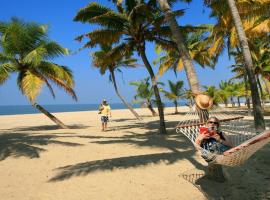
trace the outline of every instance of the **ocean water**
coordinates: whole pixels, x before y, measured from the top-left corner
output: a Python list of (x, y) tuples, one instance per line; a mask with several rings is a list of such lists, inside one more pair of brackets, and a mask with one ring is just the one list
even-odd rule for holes
[[(90, 111), (97, 110), (99, 106), (99, 104), (63, 104), (59, 105), (40, 105), (50, 112), (54, 113), (59, 112), (65, 112), (84, 111)], [(22, 114), (26, 114), (41, 113), (36, 109), (34, 108), (30, 105), (9, 105), (1, 106), (0, 104), (0, 115), (11, 115)], [(112, 107), (110, 108), (115, 109), (126, 109), (126, 108), (123, 104), (119, 103), (114, 103), (109, 105)], [(133, 106), (134, 108), (138, 108), (141, 106), (138, 104), (134, 104)], [(165, 106), (173, 106), (173, 104), (171, 103), (165, 103)], [(180, 105), (184, 105), (184, 102), (181, 102)]]

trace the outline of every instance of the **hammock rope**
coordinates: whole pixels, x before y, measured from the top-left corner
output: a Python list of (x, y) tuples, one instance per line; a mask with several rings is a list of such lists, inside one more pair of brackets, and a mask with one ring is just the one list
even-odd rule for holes
[[(208, 162), (213, 164), (217, 164), (229, 166), (234, 166), (239, 165), (243, 163), (251, 156), (269, 142), (270, 142), (270, 131), (268, 130), (261, 133), (257, 133), (254, 128), (252, 123), (246, 120), (243, 120), (244, 116), (242, 111), (235, 112), (222, 109), (223, 108), (214, 109), (210, 111), (198, 111), (194, 106), (190, 112), (186, 114), (183, 121), (180, 121), (176, 127), (176, 132), (184, 134), (193, 144), (198, 151), (200, 151), (202, 157)], [(195, 141), (199, 133), (200, 126), (204, 125), (206, 121), (210, 117), (217, 117), (220, 121), (221, 131), (225, 133), (233, 144), (233, 148), (226, 151), (222, 154), (216, 154), (204, 149), (196, 144)]]

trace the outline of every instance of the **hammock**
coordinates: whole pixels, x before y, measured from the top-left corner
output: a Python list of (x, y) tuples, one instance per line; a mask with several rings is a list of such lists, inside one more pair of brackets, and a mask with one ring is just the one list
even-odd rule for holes
[[(270, 130), (265, 131), (261, 133), (257, 133), (253, 127), (253, 121), (243, 120), (243, 111), (233, 112), (235, 111), (228, 112), (228, 110), (216, 109), (208, 112), (204, 111), (198, 112), (194, 106), (190, 112), (185, 115), (184, 121), (180, 121), (176, 128), (176, 132), (184, 134), (193, 144), (200, 152), (202, 157), (209, 163), (230, 166), (234, 166), (242, 164), (244, 162), (257, 151), (270, 141)], [(199, 127), (205, 124), (207, 117), (216, 117), (221, 121), (220, 126), (222, 131), (226, 134), (233, 144), (233, 148), (226, 151), (222, 154), (216, 154), (204, 149), (196, 144), (195, 141), (199, 133)]]

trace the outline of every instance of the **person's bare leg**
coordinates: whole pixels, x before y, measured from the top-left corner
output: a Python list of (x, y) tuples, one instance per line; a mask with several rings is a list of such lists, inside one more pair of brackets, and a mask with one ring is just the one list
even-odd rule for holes
[(106, 130), (105, 129), (105, 123), (102, 123), (102, 131)]
[(108, 130), (107, 129), (107, 123), (108, 122), (104, 123), (104, 131)]

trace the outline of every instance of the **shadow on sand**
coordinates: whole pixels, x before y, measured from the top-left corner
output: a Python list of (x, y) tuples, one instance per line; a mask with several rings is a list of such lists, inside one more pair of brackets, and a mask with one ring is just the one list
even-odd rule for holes
[(40, 151), (41, 152), (46, 150), (44, 149), (36, 146), (34, 145), (42, 146), (52, 144), (56, 144), (70, 146), (78, 146), (82, 144), (80, 144), (69, 142), (64, 142), (55, 140), (56, 136), (52, 134), (50, 135), (38, 135), (34, 136), (30, 134), (24, 133), (5, 133), (0, 135), (0, 161), (5, 159), (10, 156), (15, 157), (19, 157), (23, 156), (31, 158), (39, 158)]
[[(20, 127), (9, 129), (5, 129), (2, 131), (10, 131), (14, 132), (21, 131), (40, 131), (55, 130), (62, 129), (57, 125), (45, 125), (43, 126), (28, 126)], [(86, 126), (79, 124), (75, 124), (73, 125), (68, 125), (68, 128), (71, 129), (85, 129), (91, 126)]]
[[(57, 168), (57, 174), (48, 181), (61, 181), (78, 176), (84, 176), (97, 171), (101, 171), (130, 168), (131, 167), (139, 167), (163, 162), (169, 165), (183, 159), (189, 159), (191, 163), (199, 169), (203, 167), (198, 161), (193, 158), (195, 153), (196, 153), (191, 144), (184, 136), (176, 133), (174, 129), (168, 128), (168, 135), (164, 135), (158, 134), (158, 130), (159, 120), (148, 122), (143, 124), (135, 121), (128, 125), (116, 126), (118, 130), (128, 130), (126, 135), (119, 136), (113, 133), (107, 136), (102, 137), (84, 136), (78, 136), (81, 137), (90, 139), (90, 143), (94, 143), (102, 145), (117, 144), (127, 144), (142, 147), (161, 148), (170, 150), (169, 152), (143, 155), (130, 156), (101, 160), (97, 160), (70, 165)], [(134, 128), (138, 129), (152, 130), (142, 134), (137, 133), (132, 130)], [(174, 127), (177, 122), (173, 121), (167, 123), (167, 127)]]

